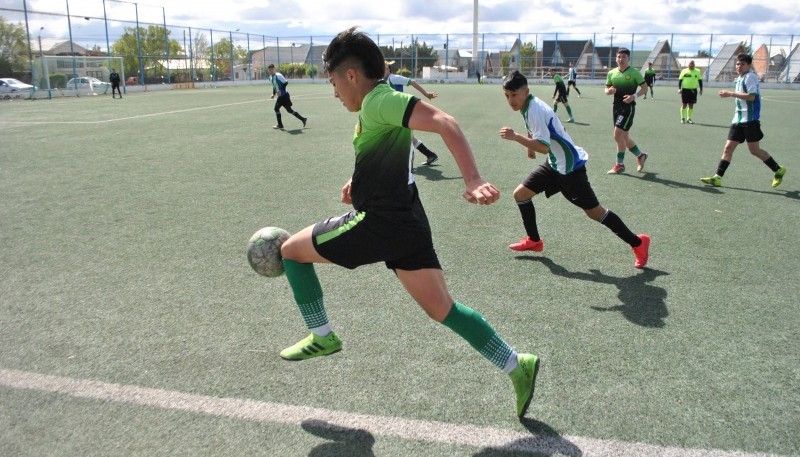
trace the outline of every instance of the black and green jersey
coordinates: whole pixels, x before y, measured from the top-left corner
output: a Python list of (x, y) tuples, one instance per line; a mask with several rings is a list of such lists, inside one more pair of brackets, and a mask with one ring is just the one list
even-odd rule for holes
[(412, 95), (396, 91), (387, 84), (379, 84), (363, 99), (353, 140), (355, 152), (355, 168), (352, 176), (351, 195), (353, 206), (357, 211), (410, 209), (417, 198), (413, 175), (411, 171), (413, 154), (411, 146), (413, 133), (407, 126), (414, 106), (420, 100)]
[(652, 81), (655, 81), (656, 77), (656, 72), (653, 68), (649, 68), (645, 71), (644, 75), (645, 79), (648, 83)]
[(283, 96), (287, 94), (287, 89), (288, 81), (280, 72), (276, 72), (275, 74), (270, 76), (269, 80), (273, 87), (273, 94), (278, 94), (279, 96)]
[(637, 92), (639, 86), (646, 82), (639, 71), (631, 66), (629, 66), (624, 71), (620, 71), (618, 67), (608, 72), (607, 76), (606, 87), (616, 87), (616, 92), (614, 95), (614, 105), (620, 105), (624, 104), (623, 99), (626, 95), (631, 95)]
[(558, 83), (562, 83), (562, 85), (564, 81), (561, 75), (557, 73), (555, 75), (554, 73), (553, 79), (556, 84)]

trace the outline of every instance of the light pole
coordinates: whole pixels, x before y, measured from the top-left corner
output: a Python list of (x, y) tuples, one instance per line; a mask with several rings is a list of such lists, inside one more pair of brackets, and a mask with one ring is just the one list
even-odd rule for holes
[[(141, 44), (140, 30), (138, 10), (138, 3), (121, 0), (106, 0), (119, 3), (133, 4), (135, 8), (136, 26), (136, 33), (139, 67), (139, 78), (138, 85), (144, 85), (144, 78), (143, 56)], [(106, 23), (106, 35), (108, 52), (107, 53), (110, 57), (110, 46), (108, 38), (107, 17), (106, 18), (105, 0), (103, 0), (104, 14), (104, 19)], [(166, 26), (165, 28), (165, 41), (166, 39)], [(145, 6), (151, 6), (150, 4)], [(164, 17), (165, 19), (165, 12)]]
[(39, 55), (40, 59), (43, 58), (42, 44), (41, 39), (41, 33), (44, 29), (46, 27), (40, 27), (39, 33), (38, 35), (38, 39)]
[(612, 26), (611, 31), (610, 39), (609, 56), (609, 64), (608, 68), (610, 69), (612, 68), (613, 58), (612, 59), (613, 53), (613, 42), (614, 26)]

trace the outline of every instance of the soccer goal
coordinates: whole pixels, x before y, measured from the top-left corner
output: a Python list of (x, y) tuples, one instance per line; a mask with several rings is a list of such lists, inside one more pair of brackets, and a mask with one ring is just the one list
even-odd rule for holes
[(113, 68), (119, 73), (122, 81), (125, 81), (123, 61), (122, 57), (57, 56), (39, 56), (34, 59), (32, 74), (32, 83), (37, 87), (31, 98), (73, 97), (102, 95), (111, 93), (111, 84), (108, 78)]

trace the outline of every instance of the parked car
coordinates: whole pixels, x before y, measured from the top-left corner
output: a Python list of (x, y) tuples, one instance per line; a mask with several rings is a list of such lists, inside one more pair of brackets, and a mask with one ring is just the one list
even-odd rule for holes
[(25, 98), (30, 97), (31, 93), (36, 90), (36, 87), (32, 85), (24, 83), (14, 78), (0, 78), (0, 99)]
[(110, 90), (111, 84), (100, 80), (94, 77), (80, 77), (76, 78), (73, 78), (68, 81), (66, 85), (66, 89), (76, 89), (81, 92), (105, 93)]
[(127, 86), (132, 86), (137, 85), (139, 84), (139, 80), (138, 77), (130, 76), (126, 79), (125, 84)]

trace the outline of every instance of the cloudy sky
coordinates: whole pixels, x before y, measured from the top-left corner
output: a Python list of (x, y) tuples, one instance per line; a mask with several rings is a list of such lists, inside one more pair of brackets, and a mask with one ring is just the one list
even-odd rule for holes
[[(800, 0), (774, 0), (770, 2), (751, 0), (673, 0), (633, 2), (624, 0), (480, 0), (479, 15), (479, 33), (578, 33), (594, 36), (599, 45), (606, 44), (613, 26), (623, 43), (625, 34), (666, 33), (673, 34), (795, 34), (794, 43), (800, 39)], [(239, 31), (259, 35), (289, 37), (330, 36), (352, 25), (357, 25), (372, 35), (437, 34), (468, 34), (472, 32), (473, 0), (404, 0), (400, 1), (332, 0), (234, 0), (226, 2), (195, 0), (148, 0), (137, 2), (140, 22), (162, 23), (162, 12), (168, 25), (225, 31)], [(103, 17), (103, 0), (27, 0), (28, 11), (65, 13), (68, 1), (72, 16)], [(133, 1), (105, 0), (108, 18), (135, 18)], [(73, 21), (73, 27), (103, 27), (103, 20)], [(0, 8), (22, 9), (23, 0), (0, 0)], [(60, 23), (43, 24), (54, 36), (66, 28)], [(31, 29), (39, 31), (39, 22), (31, 25)], [(48, 20), (40, 14), (36, 19)], [(8, 18), (8, 11), (0, 12)]]

